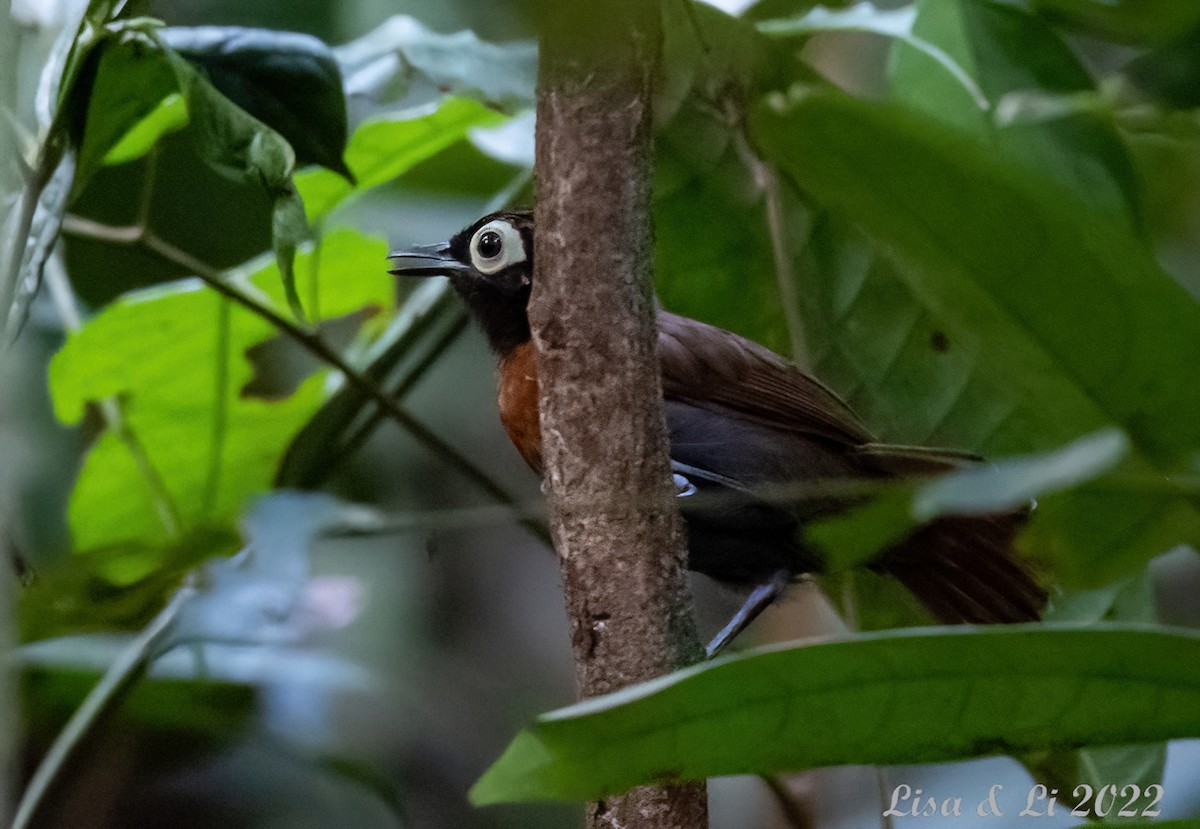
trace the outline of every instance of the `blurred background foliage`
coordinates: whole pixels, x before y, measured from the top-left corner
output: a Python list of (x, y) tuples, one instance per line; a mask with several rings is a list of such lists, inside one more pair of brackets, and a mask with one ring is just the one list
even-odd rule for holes
[[(444, 2), (44, 2), (17, 0), (3, 86), (11, 136), (29, 165), (3, 165), (6, 231), (31, 221), (0, 291), (7, 349), (0, 365), (0, 512), (16, 564), (23, 737), (17, 772), (47, 792), (34, 825), (571, 826), (580, 820), (572, 805), (469, 806), (466, 791), (530, 717), (571, 699), (569, 652), (554, 563), (537, 525), (539, 490), (495, 421), (491, 355), (442, 283), (394, 285), (383, 259), (388, 248), (443, 239), (491, 208), (531, 202), (536, 51), (532, 4)], [(1200, 385), (1195, 384), (1200, 288), (1200, 7), (1168, 0), (933, 0), (861, 4), (769, 0), (727, 8), (667, 0), (656, 116), (657, 287), (664, 306), (743, 333), (807, 365), (850, 401), (882, 440), (954, 446), (1001, 459), (994, 476), (912, 491), (816, 531), (842, 558), (865, 558), (896, 525), (945, 512), (1040, 502), (1022, 544), (1061, 588), (1050, 615), (1058, 621), (1199, 624)], [(789, 791), (820, 826), (873, 826), (894, 784), (969, 795), (998, 782), (1022, 791), (1038, 779), (1165, 785), (1164, 817), (1200, 814), (1196, 744), (1130, 725), (1138, 748), (908, 767), (842, 766), (793, 779)], [(926, 623), (894, 584), (846, 570), (815, 587), (799, 587), (757, 625), (759, 641)], [(791, 825), (756, 779), (713, 782), (713, 827)], [(71, 716), (89, 727), (67, 763), (34, 771)], [(736, 601), (696, 577), (702, 623), (715, 628)], [(1004, 682), (991, 665), (964, 666), (960, 684)], [(98, 697), (96, 679), (121, 658), (127, 666)]]

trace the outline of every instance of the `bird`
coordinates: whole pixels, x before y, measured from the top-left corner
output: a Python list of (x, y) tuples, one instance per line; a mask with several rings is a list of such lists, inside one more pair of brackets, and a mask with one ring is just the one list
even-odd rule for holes
[[(739, 611), (707, 647), (710, 656), (718, 653), (792, 583), (824, 570), (823, 553), (805, 541), (804, 528), (814, 521), (844, 512), (863, 501), (862, 488), (897, 480), (926, 478), (979, 464), (983, 459), (962, 451), (879, 443), (847, 403), (828, 387), (779, 354), (733, 332), (660, 309), (656, 315), (660, 367), (673, 479), (687, 533), (690, 569), (750, 593)], [(512, 443), (534, 473), (542, 474), (536, 355), (526, 308), (533, 286), (534, 222), (532, 211), (505, 210), (485, 215), (443, 243), (391, 251), (389, 273), (406, 277), (446, 276), (481, 328), (498, 362), (498, 416)], [(999, 514), (939, 517), (911, 531), (878, 554), (867, 566), (898, 579), (938, 622), (953, 624), (1020, 623), (1040, 619), (1049, 593), (1031, 564), (1014, 550), (1015, 537), (1028, 519), (1028, 508)], [(810, 497), (786, 497), (806, 489)]]

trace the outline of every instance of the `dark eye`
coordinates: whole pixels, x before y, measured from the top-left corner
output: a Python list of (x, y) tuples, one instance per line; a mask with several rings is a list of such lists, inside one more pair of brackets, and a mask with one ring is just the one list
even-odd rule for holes
[(501, 253), (503, 246), (503, 242), (501, 236), (498, 232), (489, 230), (480, 235), (477, 241), (476, 248), (477, 252), (485, 259), (491, 259), (496, 257)]
[(525, 246), (520, 233), (510, 222), (504, 219), (493, 219), (477, 229), (473, 235), (469, 246), (471, 265), (482, 275), (488, 276), (496, 274), (513, 265), (527, 260)]

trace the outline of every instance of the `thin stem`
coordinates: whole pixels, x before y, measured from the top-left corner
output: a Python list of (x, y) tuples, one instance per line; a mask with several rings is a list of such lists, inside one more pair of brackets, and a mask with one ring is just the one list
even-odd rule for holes
[(220, 299), (218, 307), (216, 364), (215, 368), (213, 414), (210, 437), (209, 467), (207, 471), (202, 510), (206, 515), (212, 511), (216, 503), (223, 466), (224, 450), (228, 419), (228, 399), (231, 317), (232, 306), (230, 300)]
[(312, 230), (314, 242), (312, 252), (309, 258), (308, 305), (310, 317), (314, 320), (321, 320), (322, 316), (320, 304), (320, 278), (323, 247), (321, 243), (323, 230), (323, 222), (317, 221)]
[[(315, 332), (290, 321), (268, 306), (240, 290), (223, 278), (221, 272), (159, 237), (144, 227), (110, 226), (90, 220), (68, 215), (64, 221), (64, 230), (118, 243), (141, 244), (164, 258), (188, 270), (220, 294), (265, 320), (278, 330), (291, 338), (316, 357), (339, 371), (349, 384), (368, 397), (418, 441), (492, 498), (502, 504), (512, 506), (516, 503), (514, 497), (471, 461), (405, 411), (379, 387), (351, 366)], [(544, 529), (522, 524), (542, 538), (546, 537)]]
[(0, 287), (0, 351), (6, 350), (10, 343), (8, 331), (22, 265), (38, 203), (45, 186), (50, 180), (55, 164), (51, 167), (44, 148), (35, 174), (23, 189), (16, 224), (8, 245), (4, 246), (7, 255)]
[[(183, 522), (179, 510), (164, 481), (153, 464), (133, 429), (129, 426), (119, 399), (114, 397), (99, 401), (97, 408), (108, 429), (119, 439), (129, 452), (150, 492), (155, 511), (166, 532), (173, 537), (182, 534)], [(50, 297), (63, 324), (70, 332), (78, 331), (82, 326), (82, 318), (67, 276), (59, 258), (56, 254), (48, 260), (45, 272), (45, 278)]]
[(807, 350), (803, 321), (799, 308), (799, 293), (793, 268), (794, 255), (787, 234), (785, 223), (782, 187), (774, 168), (758, 157), (750, 146), (738, 117), (733, 122), (733, 135), (736, 149), (744, 164), (750, 172), (757, 188), (763, 197), (765, 217), (770, 240), (776, 280), (788, 333), (792, 359), (801, 368), (811, 368)]
[(221, 277), (220, 273), (148, 231), (144, 235), (143, 242), (148, 248), (169, 260), (182, 265), (219, 293), (261, 317), (286, 334), (315, 356), (338, 370), (353, 387), (369, 397), (393, 419), (428, 448), (440, 455), (454, 468), (496, 500), (509, 505), (515, 503), (513, 497), (464, 456), (401, 408), (381, 389), (353, 368), (315, 332), (297, 325), (233, 286)]
[(105, 422), (131, 455), (143, 479), (149, 488), (156, 514), (167, 533), (174, 538), (182, 535), (184, 522), (178, 508), (164, 480), (155, 467), (136, 433), (129, 425), (118, 400), (113, 398), (101, 401), (98, 405)]
[(168, 603), (118, 657), (72, 715), (43, 758), (21, 797), (10, 829), (26, 829), (47, 792), (70, 757), (101, 716), (157, 655), (157, 651), (170, 631), (181, 610), (196, 593), (195, 588), (188, 584), (178, 590)]
[(893, 822), (891, 818), (890, 797), (888, 790), (887, 779), (887, 772), (885, 768), (876, 765), (875, 772), (878, 794), (880, 801), (881, 807), (880, 811), (881, 815), (881, 829), (893, 829)]
[(815, 825), (808, 808), (788, 788), (778, 775), (760, 775), (760, 779), (764, 782), (774, 797), (788, 825), (796, 829), (812, 829)]
[[(460, 311), (452, 323), (427, 352), (399, 381), (394, 388), (389, 390), (389, 396), (393, 399), (402, 399), (425, 373), (430, 368), (435, 364), (442, 354), (462, 333), (466, 329), (469, 319), (465, 313)], [(369, 416), (342, 444), (342, 450), (333, 461), (333, 469), (359, 449), (370, 436), (384, 416), (382, 410), (376, 408)]]

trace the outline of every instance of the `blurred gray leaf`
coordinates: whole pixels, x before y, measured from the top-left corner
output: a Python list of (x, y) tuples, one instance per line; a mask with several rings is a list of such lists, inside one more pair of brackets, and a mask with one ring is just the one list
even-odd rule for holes
[(471, 97), (510, 112), (533, 106), (535, 96), (537, 56), (536, 45), (530, 41), (495, 44), (482, 41), (471, 31), (443, 34), (432, 31), (412, 17), (397, 14), (363, 37), (334, 50), (344, 78), (347, 97), (353, 101), (406, 106), (421, 104), (448, 94)]
[[(327, 618), (344, 618), (344, 614), (316, 606), (310, 601), (309, 554), (312, 543), (322, 536), (345, 531), (367, 530), (382, 524), (370, 509), (345, 504), (323, 493), (280, 492), (257, 501), (242, 525), (247, 545), (236, 557), (209, 562), (200, 575), (197, 594), (182, 608), (163, 650), (191, 641), (258, 644), (302, 641)], [(315, 605), (328, 604), (328, 594), (316, 597)]]
[(1081, 438), (1056, 451), (1031, 456), (1010, 458), (997, 463), (968, 468), (937, 480), (919, 489), (913, 500), (912, 513), (917, 520), (924, 521), (940, 515), (955, 514), (979, 514), (1016, 508), (1038, 496), (1061, 491), (1097, 477), (1113, 468), (1128, 452), (1129, 442), (1124, 433), (1116, 429), (1105, 429)]
[[(21, 260), (15, 284), (0, 286), (0, 313), (6, 313), (8, 318), (0, 323), (5, 342), (11, 342), (19, 334), (27, 315), (30, 304), (40, 285), (45, 265), (59, 236), (75, 172), (74, 159), (68, 155), (63, 157), (38, 195), (29, 234), (21, 246), (15, 235), (15, 225), (20, 216), (18, 208), (12, 211), (0, 232), (3, 236), (3, 247), (0, 256), (4, 266), (0, 273), (11, 273), (10, 258), (20, 255)], [(0, 342), (0, 350), (5, 343)]]
[(532, 169), (534, 165), (534, 143), (535, 113), (531, 108), (520, 112), (500, 126), (475, 128), (469, 134), (470, 142), (484, 154), (498, 161), (520, 167)]

